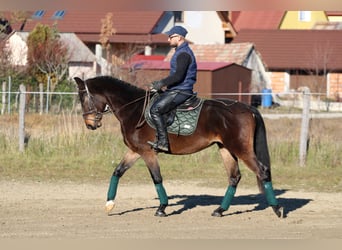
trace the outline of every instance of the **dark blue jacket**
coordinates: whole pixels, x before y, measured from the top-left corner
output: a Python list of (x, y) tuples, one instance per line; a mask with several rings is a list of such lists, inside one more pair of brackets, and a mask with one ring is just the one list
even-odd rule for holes
[(197, 65), (195, 57), (187, 42), (185, 42), (175, 49), (175, 52), (171, 59), (170, 64), (170, 77), (172, 77), (176, 72), (177, 66), (177, 57), (183, 53), (187, 53), (191, 57), (191, 61), (188, 65), (184, 65), (184, 67), (187, 67), (185, 78), (182, 78), (182, 81), (177, 83), (171, 84), (167, 84), (167, 88), (171, 90), (193, 90), (193, 85), (195, 84), (197, 77)]

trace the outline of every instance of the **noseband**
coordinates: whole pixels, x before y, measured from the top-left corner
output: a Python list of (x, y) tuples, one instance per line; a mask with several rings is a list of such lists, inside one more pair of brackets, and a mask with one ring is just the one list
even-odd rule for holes
[[(79, 92), (86, 92), (86, 93), (88, 97), (88, 107), (89, 111), (83, 113), (82, 115), (84, 120), (89, 120), (94, 122), (94, 126), (97, 127), (99, 122), (100, 121), (101, 121), (103, 114), (103, 112), (98, 111), (94, 103), (94, 97), (91, 95), (87, 86), (85, 82), (84, 84), (85, 88), (84, 90), (79, 90)], [(90, 118), (86, 117), (90, 114), (95, 114), (95, 116), (94, 118)]]

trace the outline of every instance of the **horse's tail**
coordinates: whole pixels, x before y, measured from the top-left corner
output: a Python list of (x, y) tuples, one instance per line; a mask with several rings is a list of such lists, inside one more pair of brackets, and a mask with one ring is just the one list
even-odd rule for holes
[(252, 111), (254, 115), (256, 123), (256, 125), (254, 137), (254, 151), (259, 162), (259, 166), (262, 174), (262, 178), (261, 179), (258, 175), (257, 177), (257, 181), (259, 189), (262, 193), (264, 190), (263, 183), (261, 182), (266, 181), (271, 181), (271, 166), (269, 153), (267, 141), (266, 130), (265, 126), (264, 121), (260, 113), (256, 108), (252, 107)]

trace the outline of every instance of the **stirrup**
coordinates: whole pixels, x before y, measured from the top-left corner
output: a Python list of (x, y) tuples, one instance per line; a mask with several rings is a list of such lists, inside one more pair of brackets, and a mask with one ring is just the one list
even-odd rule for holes
[(158, 142), (154, 142), (148, 141), (147, 142), (151, 147), (154, 151), (159, 152), (169, 152), (169, 148), (164, 146), (158, 145)]

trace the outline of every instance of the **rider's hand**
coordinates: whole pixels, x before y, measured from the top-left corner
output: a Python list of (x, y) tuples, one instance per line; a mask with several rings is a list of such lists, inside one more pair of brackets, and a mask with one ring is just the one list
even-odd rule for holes
[(154, 90), (159, 91), (162, 89), (163, 85), (164, 84), (160, 81), (156, 81), (152, 82), (152, 89), (156, 89)]

